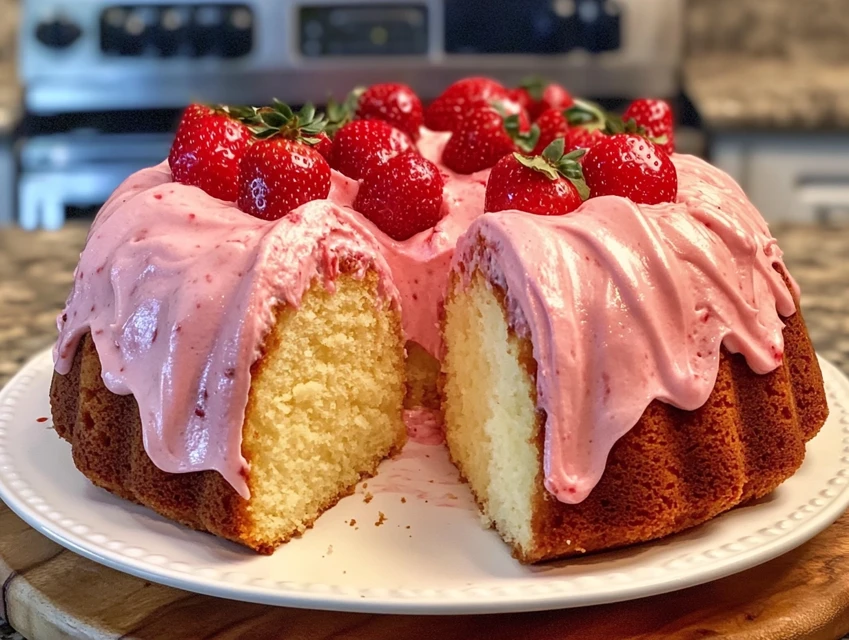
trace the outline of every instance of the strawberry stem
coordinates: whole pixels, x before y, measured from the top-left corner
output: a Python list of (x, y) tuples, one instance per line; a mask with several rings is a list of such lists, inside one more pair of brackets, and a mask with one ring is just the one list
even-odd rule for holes
[(529, 153), (533, 150), (539, 140), (541, 132), (538, 125), (534, 124), (525, 132), (521, 131), (521, 123), (519, 114), (514, 114), (508, 115), (504, 106), (501, 101), (494, 101), (491, 106), (501, 116), (505, 130), (517, 147), (522, 151)]
[(295, 140), (311, 145), (317, 144), (320, 140), (319, 136), (327, 126), (327, 118), (323, 113), (317, 112), (314, 106), (310, 103), (305, 104), (297, 113), (288, 105), (275, 98), (271, 107), (243, 107), (229, 108), (230, 115), (245, 124), (252, 132), (257, 139), (262, 140), (278, 137)]
[(545, 90), (550, 83), (547, 79), (539, 75), (532, 75), (524, 78), (520, 84), (520, 88), (523, 88), (528, 94), (534, 102), (540, 102), (543, 98)]
[(589, 189), (584, 179), (581, 166), (578, 160), (587, 151), (583, 149), (577, 149), (565, 154), (565, 138), (557, 138), (546, 147), (541, 155), (533, 156), (526, 156), (519, 153), (513, 153), (514, 158), (522, 165), (545, 175), (552, 180), (562, 176), (571, 182), (576, 188), (582, 200), (586, 200), (589, 196)]
[(332, 96), (328, 98), (327, 107), (327, 124), (325, 128), (325, 132), (329, 137), (333, 138), (338, 130), (346, 124), (354, 119), (362, 95), (365, 91), (365, 87), (357, 87), (350, 92), (342, 103), (336, 102)]

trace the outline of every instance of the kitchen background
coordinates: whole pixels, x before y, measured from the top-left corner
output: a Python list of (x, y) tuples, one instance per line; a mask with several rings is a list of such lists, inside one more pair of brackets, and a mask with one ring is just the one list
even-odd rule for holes
[(61, 227), (68, 219), (90, 218), (114, 187), (130, 172), (165, 158), (180, 108), (193, 100), (251, 103), (277, 97), (293, 103), (325, 100), (330, 92), (340, 98), (355, 85), (394, 78), (409, 82), (427, 100), (454, 79), (470, 73), (485, 73), (513, 83), (531, 71), (560, 81), (573, 92), (615, 106), (639, 95), (663, 96), (673, 101), (680, 120), (680, 151), (706, 155), (737, 178), (770, 221), (849, 220), (849, 15), (845, 0), (451, 0), (347, 2), (339, 0), (244, 0), (240, 4), (213, 0), (142, 0), (118, 5), (114, 0), (0, 0), (0, 224), (18, 224), (28, 229)]
[[(89, 220), (114, 187), (131, 172), (164, 159), (181, 109), (191, 100), (261, 102), (275, 95), (292, 102), (323, 101), (329, 91), (341, 98), (353, 85), (392, 79), (408, 82), (428, 100), (455, 78), (471, 73), (487, 73), (512, 84), (530, 72), (545, 74), (575, 92), (614, 107), (643, 94), (671, 99), (679, 118), (679, 150), (707, 156), (737, 178), (773, 226), (795, 278), (800, 282), (811, 336), (820, 354), (849, 373), (849, 287), (849, 16), (849, 0), (371, 0), (381, 11), (361, 9), (367, 3), (338, 0), (190, 0), (0, 0), (0, 226), (47, 230), (34, 233), (0, 228), (0, 385), (10, 378), (28, 358), (54, 341), (56, 316), (68, 291)], [(21, 638), (0, 620), (0, 638)]]

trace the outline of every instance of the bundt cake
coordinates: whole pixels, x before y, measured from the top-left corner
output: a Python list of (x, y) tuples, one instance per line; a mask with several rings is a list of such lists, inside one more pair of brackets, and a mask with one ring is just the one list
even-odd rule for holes
[(795, 470), (827, 413), (819, 370), (798, 307), (798, 292), (763, 221), (729, 177), (699, 160), (675, 154), (668, 104), (635, 100), (623, 120), (557, 90), (507, 89), (491, 79), (471, 78), (458, 82), (426, 108), (404, 84), (375, 85), (321, 114), (311, 107), (190, 107), (183, 115), (167, 162), (129, 177), (99, 212), (88, 237), (59, 326), (51, 400), (56, 431), (71, 444), (74, 463), (93, 483), (186, 525), (234, 540), (265, 554), (303, 530), (406, 442), (403, 416), (416, 416), (430, 443), (435, 439), (433, 411), (444, 410), (447, 447), (484, 513), (524, 563), (645, 541), (685, 529), (772, 489)]

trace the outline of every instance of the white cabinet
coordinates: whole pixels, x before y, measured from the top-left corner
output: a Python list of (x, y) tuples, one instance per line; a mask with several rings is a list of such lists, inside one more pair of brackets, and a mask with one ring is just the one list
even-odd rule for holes
[(750, 198), (769, 222), (805, 222), (849, 221), (849, 134), (823, 133), (777, 133), (724, 133), (714, 135), (711, 141), (710, 152), (712, 162), (733, 176), (745, 190)]

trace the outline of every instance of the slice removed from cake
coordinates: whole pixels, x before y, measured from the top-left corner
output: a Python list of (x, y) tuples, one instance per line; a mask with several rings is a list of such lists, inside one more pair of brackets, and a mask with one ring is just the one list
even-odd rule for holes
[(252, 547), (261, 549), (273, 547), (295, 534), (303, 532), (321, 513), (351, 491), (361, 477), (373, 475), (382, 459), (401, 448), (407, 435), (401, 418), (404, 393), (404, 345), (397, 311), (388, 310), (377, 301), (376, 278), (368, 278), (363, 283), (345, 275), (338, 280), (333, 294), (315, 286), (307, 293), (299, 310), (284, 307), (270, 336), (266, 340), (264, 357), (254, 366), (252, 386), (243, 433), (243, 454), (250, 464), (249, 485), (252, 497), (245, 512)]
[(377, 277), (371, 272), (362, 280), (341, 274), (332, 293), (315, 283), (304, 295), (299, 308), (281, 305), (276, 314), (276, 321), (264, 343), (262, 357), (253, 365), (250, 393), (242, 433), (242, 454), (250, 466), (246, 477), (251, 499), (245, 500), (215, 470), (172, 475), (154, 466), (144, 449), (138, 407), (132, 395), (115, 395), (104, 386), (99, 356), (89, 335), (82, 340), (70, 372), (66, 375), (55, 374), (51, 395), (57, 433), (72, 444), (75, 465), (95, 484), (192, 527), (230, 538), (265, 554), (308, 528), (322, 512), (352, 491), (360, 478), (374, 474), (381, 460), (402, 447), (407, 435), (401, 418), (405, 391), (404, 368), (404, 344), (398, 310), (379, 297)]

